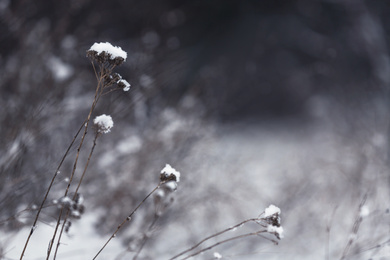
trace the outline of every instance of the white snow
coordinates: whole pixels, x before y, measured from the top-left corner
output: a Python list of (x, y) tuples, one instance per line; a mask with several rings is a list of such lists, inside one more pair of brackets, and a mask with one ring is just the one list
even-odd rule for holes
[(124, 86), (123, 91), (129, 91), (130, 90), (130, 86), (131, 86), (126, 80), (122, 79), (121, 79), (117, 82), (120, 83), (121, 83), (125, 85), (125, 88)]
[(222, 257), (222, 255), (220, 253), (216, 252), (215, 251), (213, 255), (215, 259), (221, 259)]
[(361, 207), (360, 210), (360, 214), (359, 212), (360, 217), (365, 217), (369, 215), (370, 211), (368, 207), (368, 206), (365, 205)]
[(279, 236), (279, 238), (283, 238), (284, 237), (283, 232), (284, 232), (283, 227), (279, 227), (271, 225), (268, 225), (267, 230), (267, 232), (272, 233), (277, 233)]
[(97, 116), (94, 120), (94, 124), (98, 126), (99, 128), (98, 132), (99, 131), (101, 133), (108, 133), (110, 132), (112, 127), (113, 127), (113, 121), (111, 117), (111, 116), (103, 114), (99, 116)]
[(280, 208), (277, 207), (271, 204), (268, 208), (266, 208), (264, 212), (265, 212), (264, 218), (266, 218), (275, 214), (280, 214), (281, 212)]
[(165, 176), (169, 176), (174, 175), (176, 178), (176, 182), (179, 182), (180, 178), (180, 172), (176, 171), (173, 167), (170, 166), (172, 165), (167, 164), (166, 165), (161, 171), (161, 173), (167, 175)]
[(71, 198), (70, 200), (70, 198), (66, 196), (67, 197), (62, 197), (60, 200), (61, 203), (66, 204), (72, 204), (73, 202)]
[[(97, 216), (101, 212), (91, 212), (88, 214), (84, 214), (80, 220), (72, 221), (72, 225), (68, 234), (62, 236), (61, 245), (59, 248), (59, 254), (57, 258), (62, 260), (79, 259), (90, 259), (94, 256), (107, 240), (108, 236), (100, 236), (96, 234), (95, 225), (97, 220)], [(28, 260), (37, 259), (45, 259), (47, 247), (53, 234), (55, 223), (50, 224), (43, 224), (36, 226), (26, 251), (24, 259)], [(19, 259), (25, 242), (28, 235), (33, 227), (23, 227), (19, 232), (15, 231), (11, 232), (0, 231), (0, 243), (4, 248), (3, 255), (4, 259)], [(102, 253), (98, 259), (112, 259), (125, 249), (119, 239), (111, 241), (109, 245)]]
[(175, 191), (177, 188), (177, 183), (174, 181), (170, 181), (166, 183), (165, 186), (171, 191)]
[(126, 62), (127, 54), (127, 53), (121, 49), (121, 47), (114, 46), (110, 43), (108, 42), (104, 43), (103, 42), (99, 43), (94, 43), (89, 50), (90, 51), (95, 51), (99, 54), (102, 54), (100, 53), (105, 52), (111, 55), (110, 59), (116, 59), (114, 58), (120, 57), (124, 59)]

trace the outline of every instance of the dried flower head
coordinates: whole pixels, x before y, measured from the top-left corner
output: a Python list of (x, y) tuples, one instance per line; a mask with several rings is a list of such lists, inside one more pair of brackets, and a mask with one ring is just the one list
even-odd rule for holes
[(271, 234), (273, 234), (279, 239), (283, 238), (283, 228), (281, 225), (281, 221), (280, 216), (281, 212), (280, 208), (277, 207), (271, 204), (270, 206), (265, 209), (263, 213), (259, 216), (258, 223), (262, 225), (267, 228), (267, 232)]
[(101, 133), (109, 133), (114, 124), (112, 119), (111, 116), (103, 114), (99, 116), (98, 116), (94, 119), (94, 123), (98, 128), (98, 132)]
[(102, 64), (108, 62), (109, 64), (118, 66), (122, 64), (126, 59), (128, 54), (119, 47), (115, 46), (107, 42), (106, 43), (100, 42), (102, 43), (94, 43), (87, 52), (87, 57), (97, 62)]
[(118, 80), (117, 83), (118, 87), (122, 88), (124, 92), (125, 91), (129, 91), (130, 90), (130, 86), (131, 86), (126, 80), (122, 79)]
[(180, 180), (180, 172), (177, 171), (172, 167), (168, 164), (166, 164), (166, 166), (161, 170), (160, 179), (162, 181), (172, 181), (179, 182)]
[(271, 204), (270, 206), (265, 209), (263, 219), (268, 223), (274, 226), (280, 227), (280, 215), (281, 211), (280, 208), (277, 207)]
[(81, 218), (81, 216), (84, 212), (85, 208), (83, 204), (83, 198), (81, 194), (77, 193), (73, 200), (67, 196), (63, 197), (57, 201), (59, 202), (58, 206), (61, 206), (70, 211), (70, 217), (77, 219)]
[(283, 232), (284, 232), (283, 227), (279, 226), (279, 227), (272, 225), (268, 225), (267, 230), (267, 232), (273, 234), (279, 239), (283, 238), (284, 237)]

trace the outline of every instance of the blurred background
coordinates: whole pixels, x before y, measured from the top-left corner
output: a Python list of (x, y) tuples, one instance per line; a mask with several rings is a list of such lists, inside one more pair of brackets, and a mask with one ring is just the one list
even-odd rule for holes
[[(59, 259), (90, 259), (123, 219), (158, 183), (160, 170), (168, 163), (182, 173), (177, 191), (167, 197), (161, 214), (155, 222), (153, 198), (144, 205), (108, 249), (102, 259), (130, 259), (148, 236), (138, 259), (168, 259), (206, 236), (260, 214), (270, 203), (280, 207), (285, 237), (277, 246), (262, 237), (253, 237), (224, 244), (195, 259), (213, 259), (213, 252), (218, 251), (224, 259), (341, 259), (349, 241), (353, 241), (345, 255), (345, 259), (390, 259), (389, 91), (390, 77), (389, 41), (390, 19), (390, 3), (385, 0), (330, 0), (264, 1), (252, 0), (180, 1), (68, 0), (50, 1), (0, 0), (0, 238), (0, 259), (18, 259), (36, 212), (63, 154), (88, 113), (94, 95), (96, 80), (86, 52), (94, 42), (109, 42), (127, 52), (127, 61), (116, 70), (132, 85), (129, 92), (116, 91), (101, 99), (93, 116), (108, 114), (114, 119), (114, 129), (99, 139), (81, 191), (85, 200), (85, 214), (70, 227), (67, 244), (60, 247)], [(62, 167), (40, 220), (41, 233), (34, 234), (24, 259), (41, 259), (45, 256), (58, 208), (49, 203), (63, 196), (77, 151), (75, 146)], [(75, 180), (79, 179), (94, 137), (91, 130), (82, 153)], [(249, 224), (247, 232), (259, 228)], [(354, 223), (360, 225), (353, 231)]]

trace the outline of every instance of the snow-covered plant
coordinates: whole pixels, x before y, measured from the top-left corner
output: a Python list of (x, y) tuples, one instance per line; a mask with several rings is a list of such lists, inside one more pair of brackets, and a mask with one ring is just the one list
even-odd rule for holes
[(179, 182), (180, 180), (180, 172), (177, 171), (168, 164), (166, 164), (166, 166), (161, 170), (160, 179), (162, 181), (166, 181), (173, 180), (171, 181)]
[(116, 65), (116, 66), (120, 65), (125, 61), (127, 57), (127, 53), (121, 49), (121, 47), (114, 46), (110, 43), (108, 42), (104, 43), (103, 42), (99, 43), (94, 43), (87, 52), (87, 56), (91, 58), (93, 60), (99, 63), (103, 64), (107, 63), (111, 65)]
[[(56, 259), (63, 232), (68, 232), (72, 224), (71, 220), (81, 218), (84, 211), (83, 198), (79, 190), (86, 173), (99, 137), (110, 132), (114, 125), (111, 115), (104, 114), (97, 116), (92, 120), (92, 116), (101, 97), (115, 90), (129, 91), (131, 85), (113, 69), (126, 61), (127, 53), (120, 48), (107, 43), (94, 43), (87, 52), (87, 56), (91, 60), (97, 83), (89, 112), (74, 137), (62, 158), (56, 170), (38, 210), (20, 258), (23, 258), (31, 237), (37, 227), (37, 222), (60, 169), (69, 152), (78, 139), (77, 152), (73, 164), (72, 170), (66, 178), (67, 185), (63, 195), (52, 203), (58, 206), (57, 221), (47, 251), (47, 259), (49, 259), (52, 251), (54, 251), (54, 259)], [(219, 245), (235, 240), (266, 233), (277, 238), (267, 238), (277, 244), (283, 236), (283, 230), (280, 217), (281, 211), (278, 207), (270, 204), (258, 217), (245, 220), (240, 223), (205, 238), (190, 248), (171, 258), (172, 260), (182, 256), (187, 259), (202, 253)], [(153, 195), (154, 209), (153, 220), (144, 235), (140, 244), (135, 252), (133, 259), (137, 259), (157, 221), (173, 201), (172, 194), (177, 190), (177, 184), (180, 180), (181, 173), (167, 163), (159, 173), (157, 184), (124, 219), (93, 258), (95, 260), (126, 223), (130, 221), (139, 208)], [(94, 125), (96, 129), (88, 157), (76, 187), (72, 186), (75, 176), (81, 151), (87, 134), (90, 123)], [(199, 249), (199, 246), (212, 239), (242, 226), (249, 222), (255, 223), (259, 228), (252, 232), (236, 235)], [(216, 251), (213, 258), (221, 259), (222, 255)], [(82, 133), (81, 139), (77, 137)]]
[[(176, 182), (178, 181), (180, 177), (180, 173), (168, 164), (166, 164), (166, 166), (161, 170), (160, 179), (160, 181), (156, 187), (144, 197), (144, 198), (131, 212), (118, 226), (117, 228), (102, 247), (94, 257), (93, 260), (95, 260), (99, 255), (106, 247), (111, 240), (115, 237), (119, 231), (124, 225), (126, 223), (130, 221), (136, 212), (145, 202), (152, 194), (159, 190), (162, 185), (169, 183), (166, 190), (176, 190), (177, 185), (176, 187)], [(157, 193), (157, 197), (161, 197), (164, 196), (164, 191)], [(166, 173), (168, 176), (168, 178), (162, 178), (161, 176), (165, 176)], [(135, 257), (136, 258), (140, 251), (139, 249)], [(160, 216), (156, 213), (157, 217), (159, 217)], [(172, 184), (173, 181), (175, 184), (173, 185)]]
[[(182, 260), (191, 258), (211, 249), (219, 245), (232, 241), (252, 236), (258, 236), (259, 234), (266, 233), (273, 235), (279, 240), (283, 237), (283, 228), (281, 225), (281, 220), (280, 218), (281, 210), (277, 207), (272, 204), (264, 210), (257, 218), (251, 218), (243, 221), (237, 224), (226, 229), (209, 236), (200, 241), (190, 248), (181, 252), (168, 260), (176, 259), (187, 254)], [(220, 241), (195, 251), (198, 247), (211, 239), (215, 238), (230, 231), (234, 231), (238, 228), (249, 222), (257, 223), (261, 228), (255, 231), (234, 236)], [(215, 254), (214, 252), (214, 258), (219, 259), (221, 255), (219, 253)], [(277, 244), (279, 243), (274, 239), (270, 238), (268, 239)]]
[(91, 119), (92, 115), (99, 100), (104, 95), (118, 89), (126, 91), (130, 90), (130, 84), (117, 73), (113, 72), (114, 68), (126, 61), (127, 53), (119, 47), (116, 47), (107, 42), (105, 43), (94, 43), (87, 52), (87, 56), (91, 59), (92, 64), (97, 81), (94, 98), (93, 98), (89, 112), (73, 139), (62, 158), (55, 172), (36, 215), (30, 232), (25, 243), (20, 259), (23, 259), (26, 250), (32, 235), (37, 226), (38, 219), (47, 199), (51, 189), (62, 165), (80, 133), (83, 133), (78, 146), (76, 156), (74, 160), (73, 169), (68, 178), (67, 176), (68, 183), (66, 189), (62, 198), (56, 201), (59, 208), (59, 212), (56, 225), (47, 252), (47, 259), (49, 258), (60, 226), (62, 224), (57, 240), (54, 259), (56, 259), (57, 254), (63, 232), (69, 230), (71, 223), (67, 218), (80, 218), (84, 208), (82, 204), (81, 194), (78, 192), (86, 172), (96, 144), (97, 138), (103, 134), (110, 132), (113, 126), (113, 121), (111, 116), (104, 114), (96, 117), (93, 121), (97, 129), (89, 155), (83, 171), (76, 188), (73, 196), (69, 197), (70, 188), (73, 183), (76, 170), (78, 165), (78, 161), (84, 142)]
[[(127, 81), (123, 79), (121, 75), (113, 72), (114, 68), (122, 64), (126, 61), (127, 53), (119, 47), (114, 46), (107, 42), (103, 43), (94, 43), (87, 52), (87, 56), (91, 59), (92, 64), (94, 68), (96, 77), (100, 86), (100, 94), (103, 94), (103, 90), (106, 93), (113, 91), (117, 89), (121, 89), (124, 91), (130, 91), (130, 85)], [(109, 88), (114, 85), (118, 86), (115, 88)], [(99, 65), (97, 70), (95, 64)]]
[(99, 116), (98, 116), (94, 119), (94, 123), (97, 127), (97, 131), (100, 133), (109, 133), (114, 124), (112, 119), (111, 116), (103, 114)]

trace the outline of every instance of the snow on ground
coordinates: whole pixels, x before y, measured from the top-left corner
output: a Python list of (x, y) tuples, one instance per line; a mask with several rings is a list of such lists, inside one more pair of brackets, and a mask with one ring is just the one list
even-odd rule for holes
[[(96, 218), (97, 212), (88, 212), (81, 217), (81, 220), (73, 221), (68, 235), (63, 235), (62, 243), (60, 246), (57, 258), (62, 260), (73, 259), (92, 259), (110, 236), (101, 236), (97, 235), (94, 227), (97, 217)], [(24, 259), (31, 260), (45, 259), (48, 246), (54, 230), (54, 223), (51, 225), (40, 223), (33, 233), (26, 251)], [(27, 226), (18, 232), (6, 233), (0, 232), (0, 242), (5, 248), (5, 259), (19, 259), (25, 242), (30, 230)], [(110, 243), (100, 255), (98, 259), (114, 259), (114, 257), (124, 250), (119, 240), (114, 239)], [(52, 251), (52, 256), (54, 255), (54, 251)]]
[[(277, 205), (281, 210), (281, 222), (284, 232), (284, 237), (277, 246), (262, 238), (252, 240), (252, 246), (245, 246), (245, 241), (233, 243), (215, 248), (195, 259), (213, 259), (213, 253), (217, 251), (225, 259), (327, 259), (339, 259), (350, 237), (353, 224), (357, 215), (363, 217), (356, 241), (367, 248), (378, 245), (388, 239), (386, 228), (386, 210), (389, 204), (389, 188), (385, 178), (384, 166), (379, 159), (383, 142), (372, 141), (372, 134), (365, 140), (356, 135), (344, 136), (325, 122), (305, 124), (305, 122), (269, 122), (262, 124), (242, 124), (219, 126), (214, 135), (207, 138), (195, 145), (191, 156), (187, 157), (180, 167), (182, 175), (179, 189), (176, 193), (176, 201), (170, 208), (180, 208), (176, 221), (160, 229), (155, 240), (163, 241), (145, 249), (155, 260), (166, 259), (194, 244), (199, 239), (240, 222), (245, 219), (258, 216), (269, 204)], [(91, 259), (108, 237), (99, 237), (94, 230), (94, 224), (99, 212), (88, 212), (79, 220), (74, 222), (71, 228), (71, 237), (66, 236), (60, 249), (59, 259)], [(48, 242), (53, 228), (41, 223), (34, 234), (25, 259), (42, 259), (45, 255)], [(16, 234), (0, 234), (0, 242), (6, 246), (6, 258), (17, 259), (29, 231), (27, 228)], [(364, 253), (356, 252), (352, 259), (385, 259), (389, 257), (387, 244), (377, 250), (368, 250)], [(99, 259), (112, 259), (124, 250), (117, 238), (112, 241)], [(366, 192), (368, 196), (365, 206), (359, 210), (359, 204)], [(374, 136), (382, 134), (378, 131)]]

